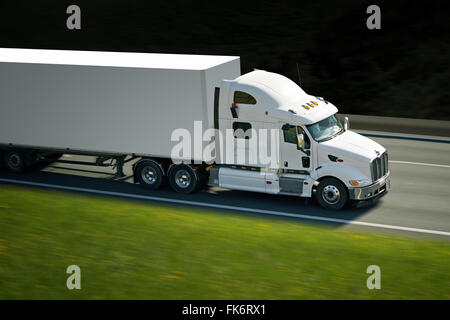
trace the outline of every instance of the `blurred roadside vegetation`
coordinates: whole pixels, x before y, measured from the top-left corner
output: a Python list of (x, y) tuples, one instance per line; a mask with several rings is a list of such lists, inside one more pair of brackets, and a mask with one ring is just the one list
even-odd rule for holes
[[(62, 0), (56, 1), (36, 0), (32, 2), (21, 0), (5, 0), (0, 3), (0, 47), (47, 48), (232, 55), (241, 56), (243, 74), (256, 68), (280, 73), (297, 82), (298, 78), (296, 63), (300, 68), (302, 87), (309, 93), (323, 96), (337, 105), (342, 113), (450, 120), (450, 23), (446, 1), (375, 1), (356, 0), (336, 1), (328, 0), (306, 1), (219, 1), (203, 0), (137, 1), (101, 0), (77, 1), (82, 10), (82, 31), (68, 31), (65, 26), (66, 18), (65, 10), (73, 1)], [(381, 30), (366, 29), (367, 6), (374, 3), (381, 7)]]
[[(263, 216), (185, 208), (57, 191), (48, 191), (0, 184), (0, 299), (330, 299), (450, 299), (450, 244), (447, 239), (410, 236), (355, 229), (343, 229), (341, 225), (309, 224), (301, 221)], [(78, 265), (81, 269), (81, 290), (67, 290), (66, 285), (68, 265)], [(369, 265), (378, 265), (381, 269), (381, 290), (369, 290), (366, 286)]]

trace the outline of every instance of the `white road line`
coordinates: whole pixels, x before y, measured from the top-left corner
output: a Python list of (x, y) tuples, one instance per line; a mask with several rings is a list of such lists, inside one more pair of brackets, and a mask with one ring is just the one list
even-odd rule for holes
[(450, 168), (450, 165), (436, 164), (427, 163), (413, 162), (403, 161), (389, 160), (389, 163), (395, 163), (404, 164), (417, 165), (428, 166), (435, 167)]
[(57, 189), (90, 193), (112, 196), (117, 196), (138, 199), (160, 201), (164, 202), (197, 206), (247, 212), (254, 213), (259, 213), (271, 215), (303, 219), (338, 223), (343, 224), (349, 224), (356, 225), (379, 228), (399, 230), (419, 233), (432, 234), (446, 236), (450, 236), (450, 232), (424, 229), (399, 226), (366, 222), (324, 217), (300, 214), (296, 214), (284, 212), (279, 212), (270, 210), (258, 209), (234, 206), (200, 202), (196, 201), (190, 201), (167, 198), (140, 195), (125, 193), (106, 191), (91, 189), (56, 185), (25, 181), (0, 178), (0, 182), (14, 183), (19, 184), (43, 187)]

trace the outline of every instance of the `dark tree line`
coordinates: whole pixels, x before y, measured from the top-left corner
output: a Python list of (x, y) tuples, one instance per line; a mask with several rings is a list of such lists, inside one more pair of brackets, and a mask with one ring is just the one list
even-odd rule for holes
[[(446, 1), (359, 1), (355, 0), (337, 1), (244, 1), (169, 1), (97, 1), (23, 1), (1, 0), (0, 5), (0, 47), (45, 48), (180, 53), (235, 55), (241, 56), (243, 74), (256, 68), (281, 73), (298, 82), (297, 65), (299, 64), (302, 86), (308, 93), (322, 95), (337, 105), (345, 113), (439, 119), (450, 120), (450, 26)], [(78, 4), (82, 11), (82, 30), (67, 31), (65, 9), (71, 4)], [(366, 9), (372, 3), (381, 7), (381, 30), (369, 30), (366, 26)]]

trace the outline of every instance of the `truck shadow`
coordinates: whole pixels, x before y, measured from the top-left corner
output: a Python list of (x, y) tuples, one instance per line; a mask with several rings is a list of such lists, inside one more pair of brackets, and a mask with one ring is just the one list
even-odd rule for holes
[[(161, 202), (171, 206), (187, 206), (200, 210), (217, 211), (230, 211), (245, 215), (253, 215), (269, 217), (273, 219), (298, 220), (303, 215), (313, 218), (302, 220), (314, 223), (323, 223), (333, 226), (340, 227), (345, 221), (338, 223), (317, 220), (313, 217), (320, 217), (347, 220), (351, 221), (367, 214), (378, 206), (381, 200), (371, 205), (360, 208), (349, 206), (339, 211), (332, 211), (321, 208), (314, 199), (299, 198), (292, 196), (272, 195), (253, 192), (231, 190), (213, 187), (206, 188), (196, 193), (186, 195), (174, 192), (166, 184), (158, 190), (149, 190), (133, 183), (131, 175), (111, 182), (113, 174), (105, 172), (92, 170), (83, 170), (76, 168), (64, 168), (52, 167), (52, 169), (64, 169), (65, 173), (39, 170), (47, 167), (47, 164), (39, 164), (21, 174), (16, 174), (0, 170), (0, 178), (16, 181), (24, 181), (29, 183), (32, 187), (45, 189), (51, 186), (60, 186), (68, 192), (89, 193), (109, 197), (129, 198), (133, 196), (138, 196), (131, 201), (150, 203), (160, 202), (156, 198), (161, 198)], [(180, 200), (193, 203), (174, 204), (169, 200)], [(211, 204), (216, 207), (201, 206), (195, 203)], [(99, 174), (97, 177), (85, 176), (92, 173)], [(289, 215), (299, 215), (299, 218)], [(245, 211), (249, 209), (254, 212)], [(153, 197), (148, 199), (144, 197)]]
[[(239, 206), (248, 208), (272, 211), (276, 213), (280, 213), (280, 216), (272, 215), (277, 219), (297, 219), (299, 218), (283, 216), (284, 213), (292, 214), (302, 216), (300, 215), (348, 220), (355, 220), (373, 210), (381, 204), (382, 200), (362, 206), (358, 207), (353, 203), (348, 205), (341, 210), (337, 211), (329, 210), (323, 208), (318, 204), (314, 198), (298, 198), (294, 196), (274, 195), (243, 191), (229, 190), (221, 189), (223, 190), (214, 190), (215, 197), (222, 197), (226, 199), (222, 201), (228, 205)], [(211, 192), (209, 189), (201, 192)], [(321, 223), (319, 220), (314, 221)]]

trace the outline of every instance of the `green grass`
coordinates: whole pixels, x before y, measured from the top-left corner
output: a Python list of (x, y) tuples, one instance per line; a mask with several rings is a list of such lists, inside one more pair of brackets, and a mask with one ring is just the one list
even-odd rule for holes
[[(439, 240), (344, 230), (335, 226), (312, 225), (296, 221), (223, 212), (214, 212), (61, 192), (9, 186), (0, 184), (0, 299), (276, 299), (450, 299), (450, 242)], [(381, 266), (381, 290), (368, 290), (366, 286), (366, 267), (373, 264)], [(67, 290), (66, 285), (66, 267), (73, 264), (81, 267), (81, 290)]]

